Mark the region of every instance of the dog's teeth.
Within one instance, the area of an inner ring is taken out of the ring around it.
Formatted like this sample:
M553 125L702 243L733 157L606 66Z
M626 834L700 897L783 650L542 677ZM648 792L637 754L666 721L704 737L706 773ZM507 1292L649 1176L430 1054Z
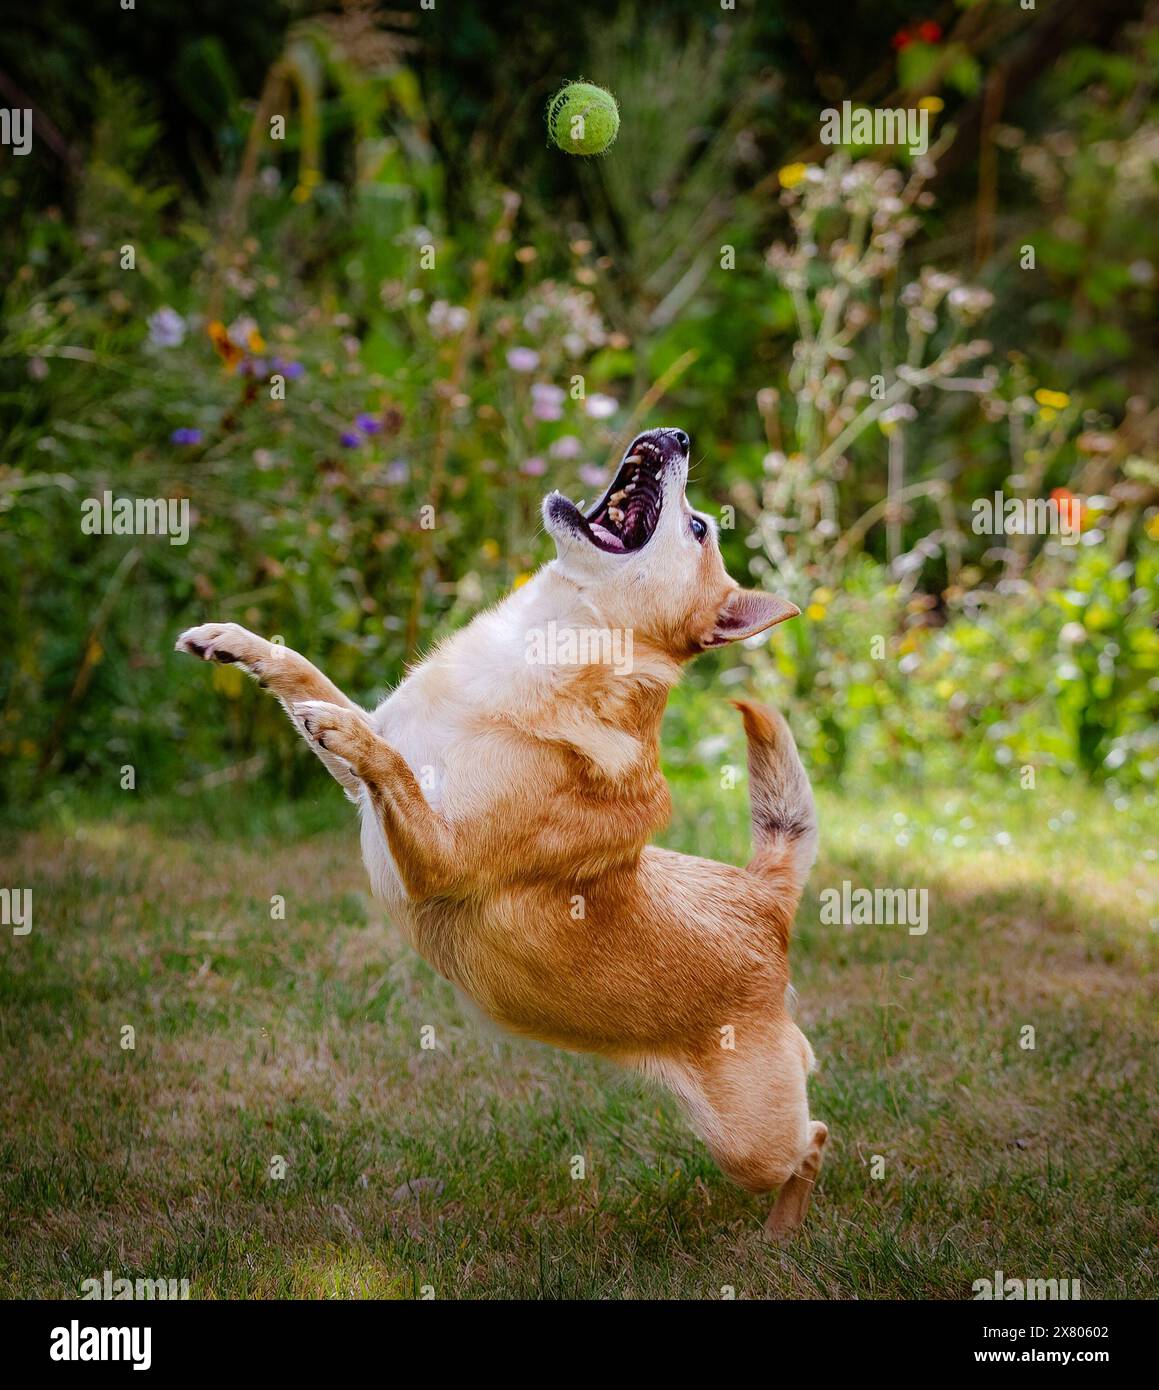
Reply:
M624 518L624 512L619 508L611 505L608 509L608 516L618 524L623 522Z
M609 497L609 502L613 504L620 502L627 495L627 488L618 491Z
M630 492L634 490L637 484L636 479L634 478L625 484L624 492Z
M641 462L641 454L633 454L624 460L624 464L636 464Z

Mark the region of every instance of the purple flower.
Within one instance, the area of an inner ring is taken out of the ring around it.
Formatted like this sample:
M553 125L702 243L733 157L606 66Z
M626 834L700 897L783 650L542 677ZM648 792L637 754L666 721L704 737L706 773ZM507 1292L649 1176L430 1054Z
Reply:
M382 423L375 415L364 413L358 416L356 422L357 428L367 435L374 435L380 433L382 429Z
M186 323L182 316L169 306L163 306L148 318L148 322L150 342L156 347L167 348L178 346L183 342L186 332Z
M597 393L587 398L585 404L586 413L593 419L606 419L613 415L619 407L618 403L614 397Z
M405 483L409 477L409 467L406 461L402 459L396 459L387 466L386 473L386 478L389 483L396 484Z
M542 421L555 421L562 418L565 393L561 388L547 383L535 383L531 388L532 404L532 413L535 418Z
M590 464L584 464L579 471L579 476L586 486L594 488L603 488L607 482L607 474L605 470Z
M304 374L305 368L300 362L290 361L277 357L273 360L272 369L274 373L283 375L288 379L297 379Z
M535 370L539 363L539 354L529 347L514 347L507 352L506 359L508 364L512 370L523 373L529 373Z
M520 467L522 473L529 476L541 476L546 472L547 466L545 460L541 457L536 456L524 460Z
M351 449L359 447L361 443L361 436L355 431L347 430L340 433L339 442L343 448Z
M175 445L190 446L200 444L203 438L203 433L201 429L190 427L181 427L174 430L170 436L170 442Z
M552 457L558 459L575 459L582 453L582 443L575 435L563 435L551 444L550 451Z

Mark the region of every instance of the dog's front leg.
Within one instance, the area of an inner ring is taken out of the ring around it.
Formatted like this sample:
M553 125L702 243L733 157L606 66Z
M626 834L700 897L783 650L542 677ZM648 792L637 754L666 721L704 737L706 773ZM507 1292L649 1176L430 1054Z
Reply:
M468 876L469 868L452 826L430 806L406 760L353 711L327 702L308 701L297 704L294 713L308 736L323 752L343 758L361 782L384 832L394 862L409 897L416 901L448 891Z
M176 650L186 652L203 660L237 665L275 694L297 729L353 801L358 801L359 783L346 762L329 753L307 734L294 710L295 704L308 700L326 701L346 709L365 722L368 716L302 655L280 644L271 642L234 623L211 623L188 629L177 639Z

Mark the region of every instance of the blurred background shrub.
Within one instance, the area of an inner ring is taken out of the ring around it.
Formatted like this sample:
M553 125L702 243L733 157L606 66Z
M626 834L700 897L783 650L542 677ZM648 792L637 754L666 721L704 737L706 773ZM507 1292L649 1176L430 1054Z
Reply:
M1052 768L1122 784L1156 779L1158 486L1155 368L1159 33L1145 4L891 4L853 12L838 1L727 10L692 3L558 8L477 2L405 14L371 4L150 6L99 19L85 7L49 0L0 34L0 100L35 111L31 157L0 148L0 231L6 274L0 358L0 749L12 808L61 783L113 787L130 763L143 790L188 790L225 774L301 791L312 770L234 669L214 670L215 691L172 664L172 638L191 621L231 618L300 647L355 696L374 699L424 648L548 559L537 507L549 486L591 499L633 430L678 423L694 436L693 500L719 515L729 569L796 599L806 616L749 647L699 664L671 717L672 761L717 758L718 684L751 683L790 707L816 775L932 778ZM609 157L581 162L548 148L542 112L561 80L583 74L617 92L623 127ZM821 146L819 112L844 101L925 107L935 141L928 155ZM113 495L188 499L194 523L187 547L159 537L82 535L81 501ZM1020 499L1054 496L1082 525L1077 545L1038 535L975 535L971 505L998 492Z

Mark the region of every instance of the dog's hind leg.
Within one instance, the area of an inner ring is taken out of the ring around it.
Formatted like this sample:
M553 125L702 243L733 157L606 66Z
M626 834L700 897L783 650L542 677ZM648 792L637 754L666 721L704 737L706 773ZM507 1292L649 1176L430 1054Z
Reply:
M814 1185L822 1164L824 1147L828 1137L828 1128L822 1121L810 1121L806 1151L798 1160L791 1175L781 1187L772 1211L764 1226L765 1235L774 1240L783 1240L793 1234L802 1224L807 1213Z
M764 1228L768 1237L782 1240L802 1225L820 1167L828 1130L822 1122L809 1120L805 1078L813 1063L813 1052L800 1030L787 1018L735 1024L731 1050L712 1045L693 1060L679 1064L663 1063L657 1070L683 1101L721 1170L751 1192L781 1191Z
M176 650L188 653L206 661L237 665L275 694L296 728L353 801L359 800L360 786L348 763L330 753L309 736L293 707L298 703L309 700L325 701L343 707L368 723L368 716L320 671L296 651L261 637L234 623L211 623L185 630L176 641Z

